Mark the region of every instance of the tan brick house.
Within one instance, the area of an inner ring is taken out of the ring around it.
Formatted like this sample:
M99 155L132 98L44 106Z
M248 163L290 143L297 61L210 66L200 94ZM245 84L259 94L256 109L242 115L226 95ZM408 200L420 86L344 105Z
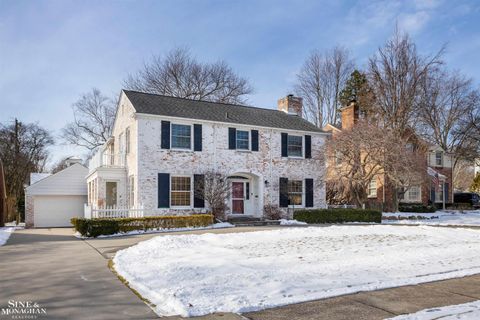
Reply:
M445 203L452 203L453 199L453 189L452 185L453 167L453 157L437 146L431 145L427 145L425 155L425 170L427 178L423 184L416 186L412 186L402 194L400 195L400 203L417 204L435 204L440 207ZM373 208L380 208L386 210L391 210L393 202L393 195L394 189L389 186L388 180L385 176L380 174L370 182L367 192L368 198L367 205ZM349 105L344 107L340 110L342 123L341 128L328 123L324 128L325 131L330 132L334 135L343 130L351 128L357 123L362 116L358 105L354 101ZM421 140L418 136L412 134L410 140L412 140L412 144L422 144L426 145L426 142Z

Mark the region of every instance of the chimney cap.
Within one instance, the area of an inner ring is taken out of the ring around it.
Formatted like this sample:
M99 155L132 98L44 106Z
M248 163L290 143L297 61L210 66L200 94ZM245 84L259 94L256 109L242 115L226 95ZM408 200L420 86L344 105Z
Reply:
M295 96L293 94L289 94L288 93L287 97L291 98Z

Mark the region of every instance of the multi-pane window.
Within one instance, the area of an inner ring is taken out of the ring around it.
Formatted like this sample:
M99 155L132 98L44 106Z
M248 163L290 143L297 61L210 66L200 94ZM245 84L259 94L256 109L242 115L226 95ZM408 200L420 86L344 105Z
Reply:
M124 133L120 133L119 136L119 153L122 154L125 152L125 148Z
M125 132L125 150L126 154L129 154L130 152L130 130L128 127Z
M419 201L421 200L420 196L421 194L420 187L418 186L411 186L407 191L405 199L407 201L413 201L411 202Z
M368 186L368 193L367 191L368 197L377 197L377 180L375 176L374 178L372 178Z
M189 207L191 204L191 177L171 177L171 206L180 206Z
M249 131L236 130L236 149L245 150L249 150Z
M435 154L435 165L438 166L443 166L443 152L439 151L438 150Z
M191 149L191 126L189 125L172 124L171 127L171 142L172 148L183 149Z
M303 195L303 181L299 180L288 180L288 191L289 205L294 206L300 206L302 205Z
M296 136L288 135L287 140L288 157L301 157L303 156L302 151L302 136Z

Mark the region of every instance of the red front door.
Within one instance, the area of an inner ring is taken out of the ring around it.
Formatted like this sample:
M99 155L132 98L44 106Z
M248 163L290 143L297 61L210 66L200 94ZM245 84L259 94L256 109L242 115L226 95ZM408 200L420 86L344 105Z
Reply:
M244 182L232 182L232 213L235 214L244 214Z

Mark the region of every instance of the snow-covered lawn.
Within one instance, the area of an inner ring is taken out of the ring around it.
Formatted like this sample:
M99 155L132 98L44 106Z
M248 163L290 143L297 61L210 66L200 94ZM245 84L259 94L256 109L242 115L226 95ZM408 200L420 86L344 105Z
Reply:
M432 320L436 319L449 320L459 319L466 320L476 320L480 319L480 301L476 301L472 302L458 305L454 305L423 310L416 313L397 316L388 320Z
M480 210L464 211L438 211L434 213L411 213L407 212L387 213L383 213L383 217L393 217L404 218L397 220L382 220L382 223L387 224L410 224L433 225L448 225L455 226L453 225L464 226L480 226ZM419 216L426 219L404 219L412 216L418 217Z
M243 233L159 236L118 252L114 258L115 269L144 297L152 302L158 315L174 315L191 316L217 312L244 312L282 305L368 290L420 283L480 273L480 230L440 228L425 226L402 227L387 225L291 228Z
M280 225L307 225L307 223L305 222L294 220L280 219L279 222L280 220Z

